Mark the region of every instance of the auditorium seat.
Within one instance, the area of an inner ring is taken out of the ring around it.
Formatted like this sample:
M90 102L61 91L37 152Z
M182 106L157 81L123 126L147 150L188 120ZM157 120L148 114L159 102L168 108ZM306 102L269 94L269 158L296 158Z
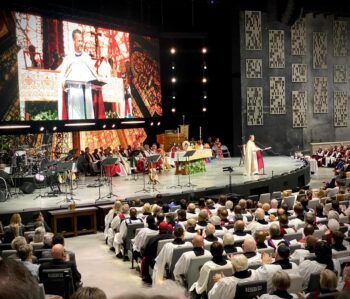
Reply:
M42 281L40 281L44 284L45 292L46 294L55 295L59 295L65 299L69 299L74 292L74 285L72 276L71 269L67 268L68 269L44 269L42 272Z
M223 273L225 277L231 276L233 272L232 265L233 264L229 263L227 265L222 267L219 269L213 269L209 271L209 273L208 277L209 277L206 292L208 294L210 290L211 290L215 283L212 278L215 274L219 273Z
M299 275L293 274L289 274L289 276L291 280L291 284L289 288L288 287L288 292L291 293L297 294L302 291L303 278Z
M267 281L259 280L258 281L239 283L237 284L235 298L237 298L252 299L267 293Z
M290 250L290 254L292 254L295 250L300 249L301 249L301 244L297 243L298 244L292 244L289 246Z
M268 254L274 254L274 250L275 252L274 248L270 247L272 248L265 248L257 249L257 252L261 253L264 252Z
M199 277L200 270L202 267L206 262L211 260L213 258L210 256L196 256L192 258L191 257L189 265L188 270L185 276L185 285L187 285L188 289L193 285L193 283L197 281Z
M308 285L306 292L307 293L314 292L320 289L320 273L312 273L310 276L309 282Z
M288 206L288 210L293 210L295 200L295 196L293 195L285 197L282 201L282 204L287 204Z
M332 253L332 257L333 259L337 259L345 257L349 257L350 255L350 251L348 250L344 250L342 251L334 252Z
M7 258L12 255L16 255L16 250L12 249L7 249L9 250L3 250L1 253L1 257L3 258Z
M282 194L281 191L274 191L273 193L272 191L271 199L276 199L281 198Z
M290 241L294 240L298 241L302 239L303 235L302 233L289 233L291 234L286 234L284 235L284 239L285 239L290 242Z
M266 203L270 203L271 198L271 194L269 193L264 193L260 194L259 198L259 202L262 204Z
M164 246L164 245L173 241L175 239L167 239L163 240L159 240L157 247L157 256L158 256L160 252Z
M320 200L318 199L313 199L308 202L308 208L310 209L314 209L312 210L316 211L316 207L320 202Z
M190 251L193 249L193 246L188 246L184 247L180 247L174 248L173 253L171 264L169 268L168 275L169 278L172 277L172 276L176 263L180 258L183 253Z

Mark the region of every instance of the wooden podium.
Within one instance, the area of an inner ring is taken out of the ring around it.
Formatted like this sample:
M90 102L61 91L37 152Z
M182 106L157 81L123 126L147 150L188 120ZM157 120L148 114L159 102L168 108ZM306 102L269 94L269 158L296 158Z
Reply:
M162 134L158 134L156 139L158 144L164 144L164 148L166 152L170 151L171 147L174 143L180 144L180 147L185 138L185 136L181 133L164 133Z

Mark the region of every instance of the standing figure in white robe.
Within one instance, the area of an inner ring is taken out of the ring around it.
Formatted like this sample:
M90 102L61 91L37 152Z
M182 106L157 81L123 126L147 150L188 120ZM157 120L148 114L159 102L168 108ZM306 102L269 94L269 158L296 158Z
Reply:
M256 152L261 149L255 145L255 136L250 134L248 142L246 143L245 154L245 165L246 175L250 176L256 173L258 173L258 165Z
M60 91L58 98L58 116L60 120L66 117L69 119L94 119L94 109L93 104L91 84L87 82L98 79L98 76L95 70L92 59L87 53L83 52L83 44L82 33L79 29L75 29L72 33L74 48L74 52L67 55L64 59L60 67L61 73L61 86L66 94L67 101L66 105L67 115L64 115L63 111L64 107L62 101L62 97Z

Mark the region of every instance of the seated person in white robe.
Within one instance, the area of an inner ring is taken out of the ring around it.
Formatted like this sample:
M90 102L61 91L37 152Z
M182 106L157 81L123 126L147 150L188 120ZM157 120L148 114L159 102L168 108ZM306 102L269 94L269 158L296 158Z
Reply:
M196 219L198 218L198 214L196 212L196 207L194 203L190 203L189 205L188 203L186 214L186 218L188 219L192 218Z
M320 273L322 270L327 269L334 271L334 266L332 258L332 251L331 246L327 243L323 241L318 241L315 247L315 251L316 259L314 260L304 260L299 266L299 272L303 279L303 287L305 288L307 287L312 273Z
M291 299L304 298L302 297L298 297L298 295L291 293L288 292L288 288L290 287L291 283L291 279L288 273L282 270L278 270L273 274L272 279L272 286L274 291L269 294L264 294L259 298L262 299L282 299L287 298Z
M243 244L242 245L243 252L246 257L247 257L249 266L252 265L261 264L261 254L257 252L256 244L255 240L251 237L246 239L245 239Z
M108 234L108 230L111 229L111 223L114 217L118 215L119 214L121 210L122 204L118 199L117 201L115 201L113 208L109 210L109 211L105 217L104 221L105 223L105 225L104 236L107 241Z
M190 291L194 293L194 295L198 295L202 294L206 291L208 282L209 279L213 279L209 276L209 274L211 270L215 270L226 269L230 262L226 260L223 256L223 246L222 244L218 242L213 242L210 248L210 251L213 257L213 259L205 263L201 268L198 280L190 287Z
M120 225L122 220L129 216L129 205L127 204L123 204L121 208L121 212L116 215L112 220L110 224L110 228L108 231L107 243L110 249L114 248L113 247L113 243L115 236L116 233L119 232Z
M159 233L158 228L156 224L155 219L153 215L148 215L146 219L146 221L147 227L142 228L135 237L133 247L134 252L134 256L139 256L141 252L141 251L145 246L145 242L148 236L152 235L156 235Z
M235 241L238 241L243 240L247 238L252 237L250 234L245 231L245 225L243 220L239 220L235 222L234 227L234 228L229 230L228 232L233 234L234 236Z
M280 232L280 228L278 224L274 223L272 223L269 229L269 235L270 235L268 240L266 240L266 245L273 248L277 248L278 244L282 241L285 241L282 236L281 238Z
M183 247L192 247L192 244L188 241L186 242L183 240L184 236L184 232L183 228L179 227L174 230L174 236L175 238L173 242L165 244L161 251L159 253L155 260L155 263L153 271L152 279L153 285L157 285L162 283L164 278L165 267L167 264L170 268L171 265L173 253L174 248Z
M235 246L235 240L233 235L227 232L227 233L224 234L223 239L224 252L228 255L232 253L243 252L242 248L240 247Z
M193 257L200 256L210 256L211 258L211 253L207 250L204 249L204 239L201 235L197 235L192 239L193 250L183 253L180 258L177 262L176 264L173 272L175 280L181 284L184 284L183 281L182 277L188 272L190 261Z
M143 225L143 219L137 217L137 211L135 208L131 208L129 212L131 216L121 220L120 228L118 233L116 233L113 243L113 246L115 249L116 256L119 258L123 258L123 255L121 251L121 247L127 234L127 230L128 224L138 223L142 223Z
M223 243L222 239L218 237L215 236L215 232L216 230L214 225L210 223L206 226L206 227L203 233L204 239L205 246L206 245L211 244L216 241L222 243Z
M185 240L189 240L193 239L197 234L198 236L198 231L196 229L196 225L197 223L195 219L193 218L189 218L191 219L188 219L186 224L185 227L185 234L184 238Z
M257 208L255 212L255 219L249 224L248 224L246 229L251 231L253 236L255 234L256 230L264 229L268 230L269 226L268 222L265 219L265 214L263 209L261 208Z
M315 253L315 247L318 240L314 235L310 235L305 238L305 248L296 249L293 253L290 258L293 260L297 259L299 260L299 264L304 261L305 257Z
M263 266L262 266L256 270L258 274L260 280L267 280L267 289L269 293L272 289L272 277L274 273L278 270L282 270L287 272L288 274L299 275L299 267L294 263L290 262L289 257L290 253L290 249L285 243L281 243L283 244L279 245L276 251L275 262L272 261L272 257L268 254L264 252L262 254L262 260Z
M226 277L219 273L215 274L212 279L216 282L213 287L209 292L208 297L210 299L230 299L235 298L236 288L238 283L250 282L258 279L257 275L255 270L248 270L248 261L246 257L242 254L237 254L232 256L231 260L233 271L233 275Z

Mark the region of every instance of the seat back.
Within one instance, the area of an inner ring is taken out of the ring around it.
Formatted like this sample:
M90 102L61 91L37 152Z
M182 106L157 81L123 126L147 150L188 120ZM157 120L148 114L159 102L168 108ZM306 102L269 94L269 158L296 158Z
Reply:
M27 243L30 243L33 239L33 238L35 231L25 231L24 234L25 239L26 237Z
M311 209L313 209L315 212L317 204L321 203L320 202L320 200L318 199L311 199L313 200L309 200L308 204L308 208Z
M281 191L274 191L273 193L272 191L271 199L277 199L281 197L282 195Z
M289 274L291 281L290 287L288 288L288 292L297 294L302 291L303 278L299 275L293 274Z
M345 257L349 257L350 256L350 252L349 250L345 250L343 251L333 252L332 254L332 258L335 259L337 259Z
M291 234L286 234L284 235L284 239L290 242L290 241L295 240L299 241L300 240L302 239L303 234L301 233L289 233Z
M231 276L233 272L232 265L233 264L229 263L225 266L221 267L218 269L213 269L209 271L209 277L207 285L207 289L206 290L207 294L208 294L210 290L211 290L215 283L212 278L215 274L220 273L224 273L224 277Z
M288 206L288 210L293 210L295 200L295 196L293 195L285 197L282 201L282 204L286 203Z
M259 202L263 204L266 203L270 203L271 198L271 194L269 193L264 193L260 194L259 198Z
M342 223L348 223L349 221L348 222L348 217L343 215L341 216L340 217L339 222Z
M207 262L211 260L213 258L210 256L197 256L192 258L191 257L190 261L187 273L186 272L186 277L185 277L188 288L189 288L198 280L201 267Z
M1 257L3 258L7 258L12 255L15 254L16 254L16 250L12 249L7 249L9 250L3 250L1 253Z
M274 254L275 251L274 248L268 247L269 248L265 248L257 249L257 252L261 253L264 252L270 254Z
M322 239L323 235L324 235L324 231L322 230L315 230L313 234L314 236L320 239Z
M224 157L226 156L227 157L231 157L230 154L230 152L227 146L225 145L221 145L221 149Z
M136 229L142 228L144 227L144 223L142 222L138 223L132 223L128 224L127 222L127 230L126 235L124 241L125 248L124 249L125 253L129 248L130 246L130 240L134 238L136 233Z
M350 256L346 256L348 257L341 257L335 260L334 261L335 269L339 275L340 276L344 275L343 274L343 270L345 266L350 266Z
M292 244L289 246L290 250L291 255L295 250L300 249L301 249L301 244Z
M74 285L72 276L71 269L68 268L64 269L43 269L41 277L41 281L44 285L45 291L47 294L58 295L64 299L68 299L74 292Z
M4 250L10 250L12 249L11 244L12 243L0 243L0 254L1 256L1 252Z
M258 280L258 281L239 283L237 284L235 298L237 298L252 299L267 293L267 281L262 280Z
M339 298L337 297L341 294L338 292L333 292L331 293L321 294L317 297L319 298L328 299L334 299Z
M244 244L244 239L240 240L234 241L234 246L237 247L242 247L243 242Z
M173 271L177 261L178 261L183 253L190 251L193 249L193 246L182 246L180 247L174 248L173 253L173 254L170 267L169 268L169 274L172 275Z
M45 248L41 248L39 249L35 249L33 253L34 253L35 256L39 259L42 257L42 253L45 251L50 251L50 249Z
M173 241L175 239L163 239L165 240L160 240L158 241L157 250L157 256L158 256L160 252L166 243L169 243Z
M346 226L340 226L339 231L340 231L344 234L346 234L347 230L348 232L348 227Z
M320 273L312 273L310 276L310 278L307 289L306 293L313 292L314 292L320 289Z
M259 201L259 195L250 195L246 198L253 200L251 201L255 202Z

